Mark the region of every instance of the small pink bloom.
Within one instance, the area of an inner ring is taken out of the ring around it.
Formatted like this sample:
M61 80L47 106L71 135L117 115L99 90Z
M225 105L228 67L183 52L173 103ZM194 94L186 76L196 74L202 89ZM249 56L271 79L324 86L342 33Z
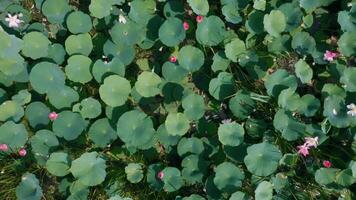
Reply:
M329 160L324 160L323 162L323 166L326 168L330 168L332 164L331 163Z
M186 32L189 28L190 27L188 22L184 22L183 25L184 30L186 30Z
M20 26L21 25L19 24L23 22L24 21L19 18L23 16L22 13L21 13L17 15L13 15L12 17L12 15L8 13L6 18L5 19L6 22L8 22L8 25L11 29L12 27L16 28Z
M0 144L0 151L7 151L8 149L8 145L6 144Z
M174 63L178 60L177 59L175 56L171 56L170 58L170 62Z
M197 24L198 23L199 23L203 21L203 16L199 15L196 17Z
M18 154L22 157L26 156L27 152L25 148L21 148L18 153L20 153Z
M161 180L164 178L164 173L161 171L157 173L157 178Z
M313 137L315 138L311 137L306 137L305 140L305 145L309 147L315 147L315 149L318 145L318 137Z
M57 119L58 118L58 114L55 112L51 112L48 116L51 121L53 121Z
M326 60L330 62L334 60L338 55L338 53L336 52L334 52L326 50L326 51L324 55L324 60Z
M305 158L308 154L309 156L309 147L305 144L303 145L301 145L297 147L298 149L298 154L303 155Z

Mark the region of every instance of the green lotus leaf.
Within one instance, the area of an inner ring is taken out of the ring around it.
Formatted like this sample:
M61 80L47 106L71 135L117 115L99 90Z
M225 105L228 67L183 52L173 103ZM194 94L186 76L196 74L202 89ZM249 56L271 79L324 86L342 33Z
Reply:
M245 193L238 191L236 192L234 192L231 196L229 200L247 200L249 199L248 195L245 194Z
M152 48L159 39L159 27L163 24L165 20L160 16L159 15L155 15L150 18L149 19L147 24L144 30L145 30L145 35L144 40L138 45L143 49L148 49Z
M345 187L350 186L356 182L356 178L354 178L352 174L352 170L350 169L346 169L344 170L343 170L338 173L337 173L336 177L335 182L340 185Z
M356 24L353 17L350 16L352 16L350 12L344 11L340 11L338 14L338 23L340 24L342 32L356 32Z
M126 175L128 181L132 183L138 183L142 180L144 176L143 173L142 164L138 163L130 163L125 167L125 171Z
M70 173L69 171L70 165L70 160L68 154L63 152L55 152L57 153L52 153L46 163L46 168L48 171L49 172L54 175L57 176L61 177L66 175Z
M205 103L203 97L202 97L199 95L193 93L183 98L182 102L182 106L184 109L184 114L188 119L193 120L197 120L204 116L205 110Z
M242 18L239 13L238 11L239 11L237 7L228 5L226 5L222 7L222 12L225 17L225 19L226 21L234 24L238 24L238 23L242 22Z
M246 53L246 49L245 44L243 41L238 38L234 38L231 42L225 45L225 51L226 57L230 59L230 60L234 62L238 62L242 55L243 55Z
M349 92L356 92L356 69L354 68L346 68L343 72L341 79L340 77L340 82L344 84L345 84L345 90Z
M96 152L88 152L83 154L78 158L73 161L70 169L69 170L78 181L82 184L86 186L93 186L98 185L104 181L106 176L106 170L105 172L106 167L107 167L104 159L102 159L100 155Z
M242 126L239 124L235 122L230 123L222 124L219 126L218 133L219 140L223 145L230 146L236 146L240 145L243 141L245 132Z
M5 31L0 31L0 40L2 41L0 45L0 71L6 75L9 76L17 75L24 71L25 67L24 59L20 56L19 51L23 48L23 44L24 42L20 39L12 35L7 34Z
M233 75L229 73L225 72L220 72L216 78L211 79L210 83L209 84L209 92L214 98L218 100L222 100L234 94L236 90L235 87Z
M258 200L268 200L272 199L273 195L273 187L272 183L271 183L267 181L261 181L263 182L259 183L255 191L255 199Z
M201 154L204 150L204 146L203 141L195 137L190 137L192 138L182 138L179 142L177 148L178 155L182 156L181 157L186 155L189 154L195 154L197 155Z
M226 56L224 51L218 51L218 52L214 54L213 61L213 65L212 63L211 68L214 72L221 71L226 71L230 65L230 61Z
M248 15L248 19L245 24L246 27L249 32L253 34L259 34L263 32L264 30L264 25L263 20L260 20L264 17L264 13L260 11L256 10L254 10Z
M317 112L319 109L321 104L319 99L314 96L310 94L308 94L301 97L300 101L302 102L298 110L298 112L299 112L304 115L308 117L314 116Z
M150 72L144 71L138 76L137 81L135 84L136 91L142 96L145 97L152 97L160 93L161 91L159 87L162 81L160 77L155 73L154 72Z
M46 161L48 158L51 148L55 147L59 145L59 142L57 138L54 134L54 133L48 130L43 129L38 131L37 131L35 135L30 138L31 148L32 151L37 161L37 163L41 165L41 166L45 165Z
M315 173L315 180L318 184L323 185L327 185L332 183L335 182L337 173L341 170L333 168L319 168Z
M298 110L300 107L301 101L300 103L301 98L300 97L297 93L296 94L294 89L289 88L287 89L282 90L278 97L278 104L280 107L293 112Z
M169 17L161 26L159 29L159 38L164 45L171 47L175 46L182 42L185 38L186 37L186 33L183 27L183 23L180 19L173 17Z
M181 164L183 168L182 171L182 177L190 184L202 183L203 178L206 173L207 173L207 169L209 165L209 163L202 158L197 155L189 155L183 159Z
M186 134L190 128L189 120L187 118L183 113L169 113L166 119L165 124L168 134L172 136L182 136Z
M161 144L167 149L168 147L176 145L179 142L180 136L175 136L169 135L165 126L165 124L161 124L157 130L157 134L155 134L155 136L160 144Z
M112 75L106 78L105 77L104 83L100 86L99 90L100 98L108 105L114 107L124 105L131 91L131 86L129 81L128 80L117 75Z
M100 19L105 17L109 15L112 7L112 3L107 1L108 0L91 0L91 2L89 6L89 10L92 16L93 16Z
M185 11L184 10L184 2L183 2L179 0L171 0L166 2L163 9L163 13L166 18L172 17L176 17L182 19L184 15Z
M41 199L43 195L42 190L39 184L39 181L34 174L27 172L22 176L21 181L17 187L16 188L16 195L17 199L22 200L39 200Z
M19 105L23 106L24 105L30 102L32 97L31 93L27 92L29 91L25 89L24 90L20 90L16 95L12 96L12 98L11 99Z
M74 181L73 183L69 185L69 191L71 195L66 199L69 200L86 199L87 199L89 194L89 190L88 186L87 186L83 184L79 181ZM63 191L66 192L66 191L67 190ZM67 179L62 179L65 180Z
M200 15L206 15L209 11L209 5L208 0L187 0L187 1L189 5L192 9L195 14Z
M188 71L186 69L179 65L175 63L169 62L168 61L164 63L162 67L162 74L166 81L173 82L180 82L188 75Z
M44 103L36 101L37 102L33 102L27 106L25 111L25 115L29 122L30 126L36 129L46 126L49 122L49 120L48 116L50 112L50 110Z
M23 37L24 45L22 51L23 55L24 55L33 59L39 59L37 58L47 57L48 55L49 48L50 42L46 36L39 32L30 32Z
M104 52L105 55L110 56L117 57L124 65L128 65L129 64L134 60L135 56L135 49L131 46L127 45L123 42L122 41L118 43L113 43L113 42L109 40L108 39L106 43L105 43L103 48Z
M277 97L280 93L283 90L289 88L293 90L295 90L297 87L297 81L295 76L289 75L287 71L283 69L278 69L278 70L271 74L267 76L266 80L264 84L267 90L268 95L274 96Z
M11 101L6 101L1 104L0 107L0 121L3 121L12 120L16 122L20 120L23 117L24 113L23 107L21 105L14 101L10 100Z
M12 149L18 149L24 146L25 145L28 138L28 133L24 125L22 124L17 124L12 121L7 121L0 126L0 133L1 131L0 138L0 144L6 144Z
M146 1L140 0L136 0L131 2L129 15L130 19L131 19L140 24L146 24L148 21L154 14L156 10L156 2L153 0L144 0Z
M281 109L275 114L273 122L274 127L282 133L282 137L289 141L293 141L296 140L301 137L305 134L305 128L306 130L305 124L299 122L293 118L291 112L286 111L282 109Z
M70 13L66 20L66 23L69 31L74 34L85 33L89 32L92 28L92 22L90 16L80 11L77 11Z
M63 87L62 87L57 90L52 90L48 92L49 101L54 107L58 109L71 107L71 105L75 102L79 100L79 96L77 92L73 89L71 87L65 86ZM60 98L57 97L62 97Z
M254 138L258 138L262 137L264 132L265 132L267 128L267 124L264 120L260 119L249 118L246 120L245 127L244 125L247 134L250 136Z
M199 43L203 45L210 46L215 46L220 44L225 38L226 33L225 26L224 22L217 16L211 15L213 16L206 17L202 22L198 24L196 32L196 38Z
M295 64L295 68L296 76L300 79L302 83L310 83L311 80L313 76L313 72L312 68L303 60L301 59Z
M54 134L58 137L62 137L68 141L76 139L83 131L86 127L87 123L84 120L79 113L74 113L70 111L62 111L62 112L58 114L58 118L53 122L53 130Z
M348 56L352 56L356 54L356 44L352 41L355 41L356 37L356 36L355 32L346 32L342 34L338 41L338 45L340 49L340 51L343 55Z
M87 118L92 119L98 117L101 113L101 105L99 101L91 97L84 99L81 101L79 111L83 118Z
M65 60L66 53L65 49L62 45L58 43L53 43L55 44L50 45L48 51L48 57L52 59L56 63L59 65L63 63Z
M97 146L103 148L104 148L117 138L117 134L115 130L112 127L107 118L103 118L95 121L90 127L88 134L89 139L90 139L94 142L95 146Z
M235 117L239 118L240 119L244 119L248 118L255 108L256 104L253 99L251 99L249 92L248 92L244 90L239 90L234 97L230 99L229 104L229 108Z
M203 52L199 49L190 45L187 45L180 49L178 56L179 64L184 68L190 72L194 72L197 71L203 66L204 62L204 57L205 59Z
M32 88L37 92L41 94L47 93L51 91L55 91L60 89L64 85L65 81L65 76L62 70L55 64L47 62L40 62L33 67L30 73L29 78Z
M292 48L297 51L297 53L304 55L305 54L311 54L315 51L316 45L316 43L314 39L309 33L305 32L298 32L293 35L292 42Z
M121 62L119 58L115 57L109 62L105 62L101 60L97 60L94 64L92 70L93 75L95 79L98 83L102 83L104 79L110 75L115 74L119 75L123 77L125 76L125 67L123 63Z
M161 170L162 172L163 168L162 164L156 163L158 164L152 164L148 166L147 173L147 183L149 184L150 188L154 189L154 190L158 191L162 189L164 184L160 179L158 179L157 175Z
M345 128L351 125L351 124L355 125L356 123L356 119L353 117L347 114L347 109L345 101L345 99L340 96L332 95L331 95L324 100L324 105L323 116L325 116L328 120L332 126L334 126L338 128Z
M206 191L208 197L212 199L221 199L223 198L222 193L215 185L213 179L214 181L214 177L215 176L211 175L206 179L205 185L204 185L206 189L207 193Z
M127 18L126 23L123 23L117 22L109 32L114 43L118 43L123 42L127 45L130 46L141 43L143 41L145 32L143 32L144 28L142 25L135 22Z
M201 196L196 194L193 194L188 197L185 197L181 200L204 200L206 199Z
M162 171L164 175L164 176L162 180L164 184L163 189L167 192L173 192L179 190L184 184L184 182L181 176L181 171L180 173L179 169L172 167L167 167Z
M65 72L69 80L73 81L74 82L78 82L83 84L89 82L92 78L92 76L90 72L90 69L92 62L90 58L82 55L72 55L67 61L67 65L65 68Z
M215 168L215 172L214 183L218 189L224 192L232 193L242 186L242 181L244 180L245 176L243 170L236 166L232 163L228 162L223 162Z
M119 119L117 123L117 133L119 137L128 147L132 147L145 149L144 145L151 141L155 132L151 118L144 113L136 110L132 110L123 114Z
M71 35L65 40L65 48L68 54L70 55L77 54L81 54L87 56L90 54L93 48L93 45L91 37L88 33L83 33L85 34Z
M279 37L282 32L286 29L286 18L283 12L279 10L272 10L270 13L265 15L263 21L265 30L271 35L275 37Z
M281 5L278 9L279 10L283 13L286 19L286 26L285 31L291 31L299 26L301 26L300 25L302 21L303 13L299 6L297 1L296 1L289 3L285 3Z
M68 3L68 0L47 0L43 2L42 7L42 12L47 18L49 22L53 23L62 24L64 21L65 17L70 10L70 7Z

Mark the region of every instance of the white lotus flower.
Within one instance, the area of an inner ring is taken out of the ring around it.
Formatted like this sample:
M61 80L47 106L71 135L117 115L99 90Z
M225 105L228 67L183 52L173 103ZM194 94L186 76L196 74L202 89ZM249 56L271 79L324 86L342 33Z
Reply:
M12 15L8 13L7 17L5 19L6 22L8 22L8 25L10 28L15 27L15 28L19 27L20 23L21 23L24 21L19 18L23 16L22 13L21 13L17 15L12 16Z
M346 113L349 115L354 116L352 117L356 116L356 105L354 103L350 103L352 104L347 105L347 109L350 110Z
M126 24L127 22L126 18L121 14L119 16L119 23L121 23Z

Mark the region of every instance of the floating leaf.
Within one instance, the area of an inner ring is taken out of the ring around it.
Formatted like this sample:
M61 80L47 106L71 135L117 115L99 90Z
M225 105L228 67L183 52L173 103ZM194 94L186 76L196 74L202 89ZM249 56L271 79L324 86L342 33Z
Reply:
M281 32L282 33L285 30L286 26L286 18L283 12L282 12L278 10L273 10L269 13L271 14L266 14L263 21L265 30L271 35L275 37L279 37Z
M160 93L161 91L159 87L160 83L162 82L160 77L155 73L153 72L145 72L147 71L143 72L138 76L137 81L135 84L136 91L142 96L145 97L152 97Z
M164 45L171 47L176 46L184 40L186 36L185 30L183 28L183 22L179 19L174 17L170 17L163 23L159 29L159 38Z
M46 163L46 169L52 174L56 176L60 176L61 177L66 175L70 173L69 170L70 166L70 161L67 153L59 152L55 152L57 153L52 153Z
M88 137L94 142L96 146L103 148L110 144L113 141L117 138L117 134L110 124L108 119L107 118L103 118L95 121L91 126L88 132Z
M70 111L64 111L58 114L58 118L53 122L53 131L57 137L62 137L68 141L76 139L83 131L86 127L86 123L79 113L74 113Z
M210 46L215 46L220 44L225 38L226 32L224 23L219 17L212 15L213 16L206 17L202 22L198 24L196 32L196 38L199 43L203 45Z
M189 0L187 1L189 5L192 9L195 14L200 15L206 15L208 13L209 9L209 4L207 0Z
M26 57L29 57L33 59L39 59L37 58L47 57L48 55L49 48L50 42L47 37L45 37L42 33L38 32L30 32L23 37L24 45L22 52Z
M244 180L245 176L243 170L242 170L233 164L229 162L224 162L222 163L216 167L215 172L214 183L218 189L225 192L232 193L238 188L242 186L242 181Z
M104 83L100 86L99 90L100 98L108 105L114 107L124 105L131 91L131 86L129 81L117 75L112 75L106 78L105 77Z
M47 93L51 91L55 91L60 89L59 88L63 87L63 86L65 82L65 76L62 70L55 64L47 62L40 62L33 67L30 73L29 77L31 85L35 91L41 94Z
M241 125L236 123L237 122L233 122L231 123L222 124L219 126L218 133L219 140L223 145L230 146L236 146L240 145L243 141L245 132L242 126Z
M41 199L43 195L42 190L39 184L39 181L34 174L26 172L23 176L22 176L20 184L16 187L16 197L20 200L39 200Z
M128 182L129 180L132 183L136 183L140 182L143 178L143 174L142 165L138 163L130 163L125 167L125 171Z
M92 28L92 22L90 16L80 11L76 11L74 12L73 12L67 17L66 22L68 28L70 32L74 34L85 33L89 32Z
M182 136L186 134L190 128L189 121L186 116L182 113L169 113L166 119L165 124L168 134L174 136Z
M75 82L78 82L83 84L89 82L92 78L92 76L90 72L90 68L92 63L91 59L85 56L81 55L72 55L67 61L67 66L65 67L65 71L68 78L69 79Z
M186 69L187 71L192 72L198 71L203 65L204 63L204 57L205 59L203 52L199 49L190 45L188 45L183 47L179 50L179 51L178 57L179 63L182 67Z

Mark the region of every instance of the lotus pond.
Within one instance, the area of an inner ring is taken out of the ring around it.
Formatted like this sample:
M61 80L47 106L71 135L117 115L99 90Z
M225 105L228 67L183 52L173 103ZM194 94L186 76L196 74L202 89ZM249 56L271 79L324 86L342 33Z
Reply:
M40 0L0 0L0 200L250 200L354 200L356 196L356 0Z

